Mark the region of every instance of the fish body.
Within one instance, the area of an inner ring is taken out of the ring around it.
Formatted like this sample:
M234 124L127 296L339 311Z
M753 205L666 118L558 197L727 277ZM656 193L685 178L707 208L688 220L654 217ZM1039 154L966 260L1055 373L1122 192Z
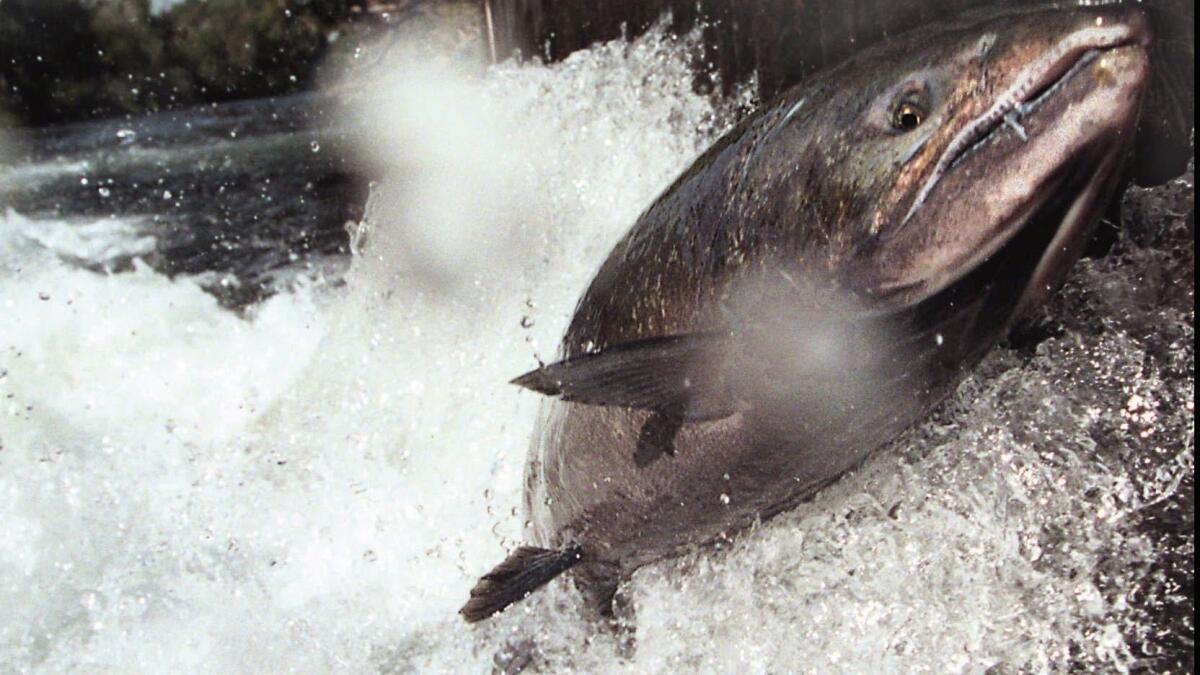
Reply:
M1111 6L991 10L916 30L883 42L779 95L717 141L646 210L606 260L578 304L561 346L560 361L514 380L547 396L527 464L525 504L532 541L479 581L462 613L470 622L488 616L570 569L601 611L608 611L616 584L640 566L732 534L809 498L929 412L1008 331L1060 284L1079 255L1115 185L1134 130L1148 68L1149 27L1138 10Z

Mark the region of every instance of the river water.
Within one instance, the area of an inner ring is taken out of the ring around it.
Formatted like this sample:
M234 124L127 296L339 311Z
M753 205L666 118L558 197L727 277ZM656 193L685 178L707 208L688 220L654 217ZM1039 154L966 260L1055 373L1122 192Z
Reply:
M368 186L346 149L337 101L312 94L279 99L237 102L138 117L53 127L14 135L21 142L6 168L0 168L0 205L38 221L81 223L109 220L109 226L140 232L155 241L147 250L110 250L108 256L78 255L76 263L100 269L126 270L136 255L166 276L207 274L202 284L229 307L243 307L284 287L301 259L309 270L322 266L344 267L348 241L345 223L360 220ZM43 240L62 229L50 224L41 230ZM79 252L58 250L65 257ZM69 227L75 234L90 232Z
M521 471L538 401L504 382L550 356L589 277L640 211L733 117L690 90L687 46L653 33L635 42L600 46L552 66L505 64L481 76L416 65L354 86L360 94L337 106L314 99L258 102L41 132L0 170L0 661L5 672L483 672L516 644L533 667L555 672L1038 672L1084 666L1107 671L1187 669L1193 642L1194 258L1191 178L1125 199L1126 232L1106 256L1083 261L1037 325L991 355L936 414L810 502L713 549L644 568L625 587L634 614L631 641L585 619L571 585L557 582L492 621L470 628L455 614L474 581L521 541ZM366 175L380 175L361 217Z

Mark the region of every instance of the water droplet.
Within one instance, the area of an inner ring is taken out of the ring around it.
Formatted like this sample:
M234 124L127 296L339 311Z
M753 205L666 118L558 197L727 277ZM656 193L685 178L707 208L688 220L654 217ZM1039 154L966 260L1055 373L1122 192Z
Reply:
M169 190L164 190L162 197L165 200L169 200L173 198L173 193Z
M372 550L368 549L368 550L364 552L362 557L365 562L370 563L377 561L377 554Z
M722 493L720 496L720 500L722 504L726 505L730 504L731 500L729 495Z
M38 296L40 300L44 301L48 301L51 297L49 293L47 292L39 292Z
M531 317L527 316L523 316L520 322L521 328L530 328L534 325L534 321Z
M98 192L99 196L103 198L107 198L111 196L111 192L109 188L105 187L99 187Z
M310 147L313 153L316 153L320 151L320 145L318 141L315 140L310 143Z

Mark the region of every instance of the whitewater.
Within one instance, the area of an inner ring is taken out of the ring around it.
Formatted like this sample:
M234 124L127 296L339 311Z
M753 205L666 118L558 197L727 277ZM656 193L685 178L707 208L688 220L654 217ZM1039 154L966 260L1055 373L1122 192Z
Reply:
M431 64L372 79L370 100L347 107L363 161L386 169L352 235L353 258L344 274L296 275L270 297L240 312L219 304L200 276L165 275L140 260L155 249L155 224L135 217L69 219L0 209L0 670L7 672L486 672L513 647L531 655L530 668L555 672L1046 672L1078 667L1120 671L1153 666L1162 650L1193 639L1173 613L1192 610L1179 579L1191 584L1194 452L1194 250L1183 213L1150 209L1159 193L1136 191L1126 210L1154 222L1101 257L1083 260L1040 319L1038 336L996 350L936 413L814 499L727 542L639 570L623 590L633 611L632 641L587 618L577 590L561 580L490 622L470 627L456 614L476 579L522 541L522 470L539 400L506 382L552 357L578 297L609 250L647 204L752 101L717 104L691 89L691 43L653 32L637 41L601 45L554 65L504 63L479 74ZM72 173L79 167L49 163L35 171ZM1164 189L1192 192L1189 176Z

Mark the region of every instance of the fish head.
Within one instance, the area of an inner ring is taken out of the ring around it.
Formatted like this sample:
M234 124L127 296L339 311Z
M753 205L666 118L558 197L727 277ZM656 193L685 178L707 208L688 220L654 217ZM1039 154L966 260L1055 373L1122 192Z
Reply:
M1126 5L995 10L932 26L883 43L831 73L841 86L825 107L844 122L822 151L825 174L837 228L830 232L829 266L877 308L896 309L918 306L970 279L973 292L988 292L1004 306L988 308L1004 325L1040 302L1061 282L1077 258L1113 189L1136 126L1142 92L1148 79L1150 30L1143 12ZM858 200L838 199L837 194L859 194ZM832 129L833 119L813 122ZM856 212L837 204L858 203Z

